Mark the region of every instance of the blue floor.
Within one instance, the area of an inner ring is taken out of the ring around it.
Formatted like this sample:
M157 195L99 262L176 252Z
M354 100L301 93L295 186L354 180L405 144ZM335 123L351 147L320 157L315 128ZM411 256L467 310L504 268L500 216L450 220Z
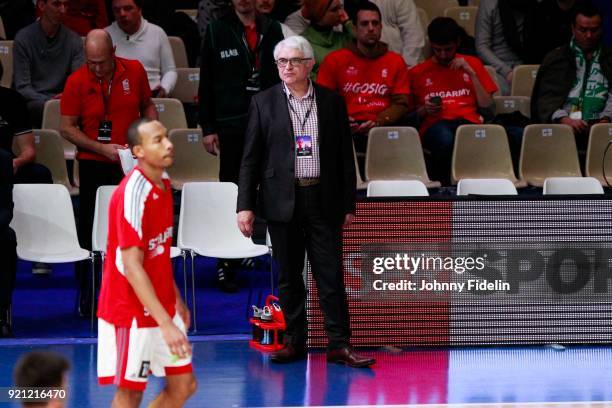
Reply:
M544 347L516 348L477 348L398 351L371 350L365 352L379 359L374 368L362 370L327 364L323 352L311 352L307 361L279 366L270 362L267 356L249 348L247 341L250 330L246 317L250 285L256 288L254 294L267 293L269 278L266 260L261 261L256 271L242 270L239 276L242 290L235 294L223 294L214 288L214 260L198 258L196 271L198 336L190 337L194 344L194 367L199 383L197 394L188 403L187 407L258 407L327 406L470 403L506 403L549 402L612 401L612 347L572 347L562 351ZM52 275L40 277L31 274L31 264L20 261L14 300L14 324L16 339L0 341L0 387L11 386L11 369L21 354L36 348L52 349L68 356L72 365L69 380L70 393L67 407L109 407L115 388L98 386L96 379L96 340L89 337L89 320L76 317L76 283L72 264L55 266ZM147 405L163 387L163 380L154 378L147 389L142 407ZM182 266L180 260L175 266L177 283L182 286Z
M194 367L199 383L197 394L188 403L188 407L216 407L330 406L456 403L512 403L547 402L612 401L612 347L574 347L561 352L547 347L527 348L473 348L446 350L424 350L395 352L385 351L371 351L365 353L377 357L378 363L371 369L354 369L325 363L325 353L311 353L307 361L285 365L276 365L270 362L267 356L248 348L247 341L215 341L209 340L194 343ZM96 345L82 344L46 346L63 354L71 360L69 407L109 407L114 391L113 387L97 386L95 373ZM0 387L10 386L10 372L19 355L34 348L26 344L0 347ZM153 378L145 394L143 406L152 399L163 386L163 380Z

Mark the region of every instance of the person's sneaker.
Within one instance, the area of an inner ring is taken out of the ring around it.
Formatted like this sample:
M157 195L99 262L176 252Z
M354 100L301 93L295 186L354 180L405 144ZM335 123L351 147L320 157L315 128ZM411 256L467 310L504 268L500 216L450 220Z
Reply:
M238 291L238 287L232 279L233 273L230 268L227 262L223 262L218 266L217 271L217 284L220 290L227 293L234 293Z
M33 263L32 269L32 273L36 275L50 275L52 270L51 271L51 267L49 264L45 263L35 262L37 263Z

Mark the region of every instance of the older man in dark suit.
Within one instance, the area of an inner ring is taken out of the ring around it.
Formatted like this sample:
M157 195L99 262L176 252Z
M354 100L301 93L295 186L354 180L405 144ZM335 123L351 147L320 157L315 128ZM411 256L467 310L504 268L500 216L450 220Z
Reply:
M238 226L245 236L251 236L259 186L259 213L267 220L275 257L280 269L279 282L279 293L287 324L284 349L272 355L273 362L285 363L305 358L307 333L305 308L306 292L302 275L305 250L308 254L317 286L327 334L329 339L327 361L357 367L366 367L375 363L374 359L364 358L351 349L348 309L344 285L341 255L341 228L350 224L354 218L355 204L355 171L349 122L343 99L338 95L311 82L308 78L314 64L312 46L302 37L294 36L279 42L274 51L274 56L282 82L253 97L250 107L244 152L239 179L238 212Z

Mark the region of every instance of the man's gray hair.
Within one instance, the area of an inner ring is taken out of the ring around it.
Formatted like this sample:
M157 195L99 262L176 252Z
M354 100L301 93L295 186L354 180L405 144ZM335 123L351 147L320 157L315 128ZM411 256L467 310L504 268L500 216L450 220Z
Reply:
M308 40L301 36L290 36L279 42L275 47L273 53L274 59L277 60L280 53L283 49L287 48L297 50L302 52L304 58L314 58L314 52L312 47Z

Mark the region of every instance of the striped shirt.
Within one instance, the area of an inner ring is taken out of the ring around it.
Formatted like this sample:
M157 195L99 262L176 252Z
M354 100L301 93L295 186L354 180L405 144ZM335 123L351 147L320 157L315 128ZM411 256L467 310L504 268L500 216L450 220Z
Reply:
M311 82L309 82L309 89L305 96L301 98L297 98L292 95L285 83L283 83L283 89L286 95L292 126L294 139L305 136L310 136L312 141L312 154L307 157L299 157L297 153L298 143L295 143L295 178L320 178L319 136L318 125L317 107L314 89Z

